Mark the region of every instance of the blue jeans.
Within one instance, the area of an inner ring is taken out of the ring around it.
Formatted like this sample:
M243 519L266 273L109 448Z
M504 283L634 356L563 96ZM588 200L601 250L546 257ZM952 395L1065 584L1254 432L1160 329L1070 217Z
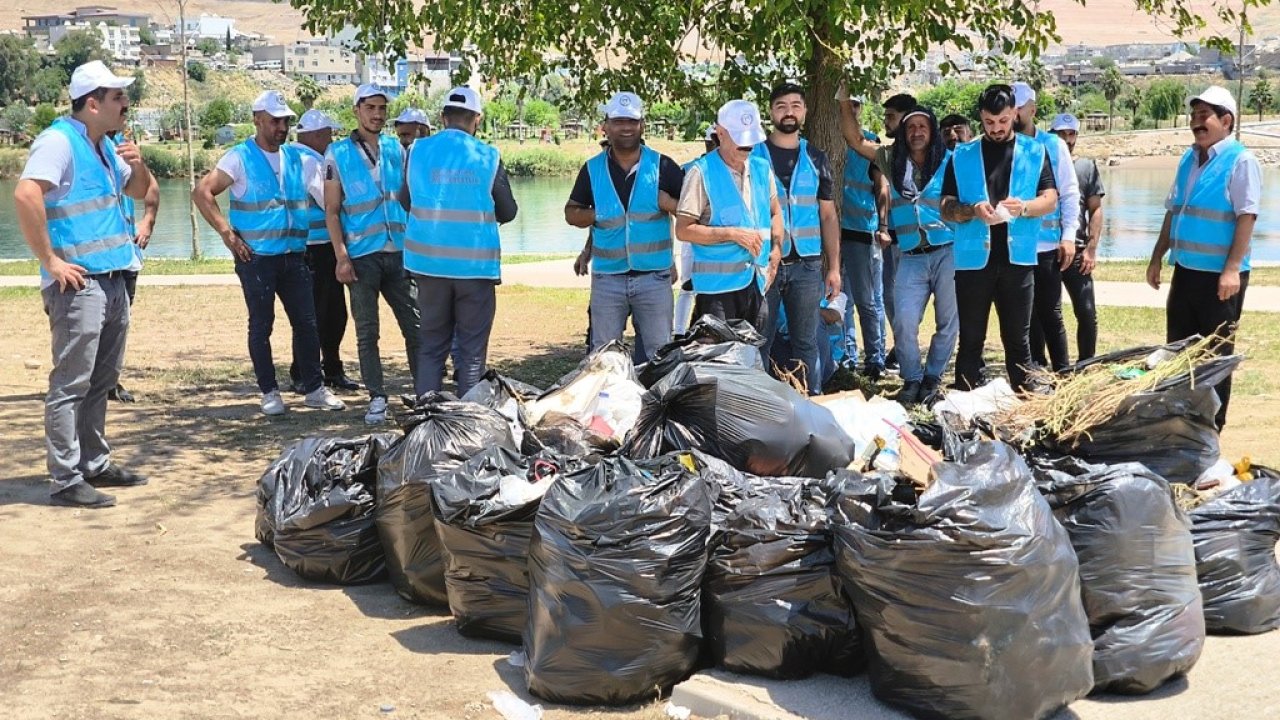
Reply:
M351 300L351 315L355 324L359 362L362 379L371 397L387 397L379 345L380 329L379 297L385 300L392 311L404 341L411 375L416 378L420 320L413 280L403 264L403 254L399 252L378 252L351 259L357 281L348 286Z
M259 390L264 394L278 389L270 339L275 320L275 297L279 297L292 327L293 357L298 365L300 382L303 391L308 393L322 386L319 338L313 297L312 278L302 252L277 255L252 255L248 262L235 261L235 270L240 280L249 315L248 348Z
M929 253L916 255L902 254L897 270L895 295L896 309L893 325L901 377L904 382L921 380L922 376L941 377L955 348L959 332L959 320L955 288L955 273L952 247L947 246ZM927 357L922 369L918 336L927 303L932 294L934 302L935 330L930 341Z
M841 258L844 284L853 301L846 306L846 332L852 334L856 332L853 320L853 309L857 309L858 326L861 330L865 364L883 367L885 354L883 324L883 261L881 249L875 242L865 243L854 240L842 240ZM856 341L849 355L851 360L856 360ZM851 232L846 230L842 232L847 236Z
M880 311L882 341L886 350L897 345L895 318L895 282L902 255L899 245L896 241L887 248L882 249L882 289L878 298L878 304ZM894 332L893 342L889 343L889 336L886 332L886 326Z
M824 294L825 286L821 257L812 257L790 264L779 265L777 277L765 295L770 319L763 331L766 341L762 351L765 358L770 357L772 345L777 332L780 305L785 309L791 348L785 370L793 373L798 366L803 365L810 394L820 394L822 383L817 339L818 311Z
M629 274L614 274L592 273L590 302L591 346L593 350L615 340L622 340L629 315L637 335L637 344L649 358L672 339L674 303L670 270Z

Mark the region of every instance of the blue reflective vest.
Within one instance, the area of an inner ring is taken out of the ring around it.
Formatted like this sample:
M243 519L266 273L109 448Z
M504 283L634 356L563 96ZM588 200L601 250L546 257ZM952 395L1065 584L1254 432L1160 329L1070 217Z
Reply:
M304 251L307 235L307 195L303 182L300 154L287 144L279 149L283 184L254 138L250 137L229 151L239 153L246 176L246 190L242 198L231 198L229 222L256 255L278 255Z
M1198 151L1194 146L1186 152L1180 162L1175 181L1170 212L1171 263L1190 269L1218 273L1224 270L1234 236L1237 218L1229 196L1229 183L1236 164L1247 151L1241 143L1231 138L1203 167L1194 187L1188 187L1191 172L1198 162ZM1240 267L1241 272L1251 270L1250 254L1246 253Z
M492 191L499 166L498 150L461 130L446 129L414 143L409 162L409 185L411 205L405 243L404 265L412 272L429 276L459 279L500 279L501 244Z
M841 215L841 227L848 230L873 233L879 228L874 189L869 173L871 162L852 150L846 150ZM863 137L876 142L879 138L864 129Z
M817 193L819 185L819 177L817 169L809 155L806 140L801 139L797 161L790 180L790 187L784 187L779 177L777 184L777 192L782 205L784 224L784 238L781 250L783 257L790 255L794 243L798 253L801 257L813 257L821 254L822 246L820 217ZM753 153L773 165L766 143L759 143L753 149Z
M890 223L894 229L902 252L910 251L920 245L920 231L924 231L930 245L940 246L952 243L954 239L954 229L952 225L942 220L940 207L946 168L951 156L947 153L924 188L913 198L909 199L901 195L894 184L890 182L891 207L889 217Z
M127 269L134 261L133 236L123 212L122 203L124 180L124 164L115 153L114 146L110 141L103 141L103 152L112 167L108 169L78 124L67 118L60 118L43 132L62 133L69 141L74 169L73 181L69 193L57 200L44 199L52 251L61 259L84 267L89 274L98 274Z
M987 191L985 168L980 138L956 147L951 157L957 183L960 204L971 205L990 201ZM1024 135L1016 134L1010 183L1009 196L1027 202L1035 200L1045 152L1043 146ZM975 218L967 222L956 224L954 236L956 270L972 270L984 268L989 258L991 237L990 228L982 220ZM1037 263L1036 247L1041 225L1040 218L1013 218L1008 224L1009 250L1010 262L1016 265L1033 266Z
M121 208L129 234L131 238L137 238L137 229L136 208L134 199L122 193L119 195ZM141 270L143 261L142 249L136 243L133 243L134 259L127 270L136 272ZM117 145L116 139L111 135L107 135L105 139L114 149Z
M341 178L344 196L341 213L344 238L349 256L353 259L378 252L403 250L406 227L406 215L398 199L404 172L403 151L397 139L385 134L379 136L379 180L375 178L361 149L353 137L347 137L333 143L330 150Z
M658 206L660 154L642 145L640 161L634 171L636 175L626 210L619 198L609 172L607 150L588 160L587 166L595 207L596 220L592 230L592 271L605 274L618 274L630 271L656 271L670 269L673 261L670 217Z
M758 232L762 240L760 254L754 258L737 243L727 242L710 245L692 244L693 255L692 282L695 293L717 294L742 290L755 281L759 290L764 292L765 274L771 249L770 164L755 154L748 156L750 187L744 189L751 193L751 213L747 211L743 196L734 182L731 172L717 151L696 160L710 204L710 226L752 229Z
M325 208L317 203L308 190L307 195L308 203L307 214L307 245L320 245L330 243L330 238L327 230ZM295 148L304 156L312 158L323 173L324 157L319 152L301 143L295 143L291 146ZM303 176L305 190L309 179Z
M1054 208L1052 212L1040 218L1041 222L1039 240L1039 247L1048 250L1049 245L1057 247L1062 240L1061 215L1061 201ZM1036 134L1032 139L1041 144L1044 148L1049 158L1055 182L1058 176L1059 168L1060 146L1065 143L1054 133L1044 132L1037 129Z

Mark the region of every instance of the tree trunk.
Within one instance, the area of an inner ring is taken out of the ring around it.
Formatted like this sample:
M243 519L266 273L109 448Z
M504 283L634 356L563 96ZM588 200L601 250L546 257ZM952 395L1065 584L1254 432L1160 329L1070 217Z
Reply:
M1109 101L1108 124L1108 133L1112 132L1113 128L1113 122L1115 102L1113 101Z
M840 61L820 43L814 43L814 50L806 69L807 80L806 99L808 111L805 133L807 140L826 153L830 161L832 174L836 184L835 200L838 208L841 198L841 191L846 145L841 132L839 106L835 98L843 72Z

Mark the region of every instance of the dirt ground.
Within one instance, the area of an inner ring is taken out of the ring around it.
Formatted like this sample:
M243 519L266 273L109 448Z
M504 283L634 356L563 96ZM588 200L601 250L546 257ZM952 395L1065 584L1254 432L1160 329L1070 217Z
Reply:
M245 312L236 288L141 288L131 333L125 382L141 401L111 407L108 429L117 461L151 477L149 486L119 490L116 508L93 511L48 507L41 413L49 366L48 328L34 290L0 289L0 579L0 718L497 718L485 700L486 690L522 691L522 675L505 662L510 646L460 638L446 613L409 605L384 584L357 588L316 587L298 580L253 539L254 483L283 446L309 433L363 434L363 398L349 395L346 413L303 410L299 396L286 396L291 412L276 420L261 417L244 344ZM577 362L585 324L585 293L503 287L491 358L500 370L543 385ZM1270 453L1280 415L1265 379L1233 412L1246 430L1227 429L1228 453L1243 454L1247 446ZM392 390L408 390L405 357L388 313L382 322ZM551 719L596 715L624 719L665 717L656 706L616 710L551 708ZM288 356L288 325L282 318L275 335L277 361L283 378ZM1104 348L1145 338L1142 329L1103 334ZM1265 654L1226 659L1251 676ZM344 353L356 375L353 331L349 331ZM1276 645L1232 645L1246 651Z

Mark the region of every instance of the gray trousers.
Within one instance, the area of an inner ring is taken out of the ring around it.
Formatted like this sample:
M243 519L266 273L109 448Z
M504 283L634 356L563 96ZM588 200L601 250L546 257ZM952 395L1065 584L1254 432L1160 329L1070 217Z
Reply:
M61 290L55 285L42 289L43 303L50 322L53 368L49 377L49 390L45 403L45 426L48 469L53 481L52 492L56 493L103 471L109 463L110 449L104 435L108 393L117 386L122 367L130 316L129 300L124 276L118 273L113 276L89 276L82 290Z
M403 266L403 254L399 252L378 252L353 259L352 263L357 279L349 288L351 300L351 314L355 325L360 370L362 379L371 397L386 397L383 369L379 347L380 325L378 297L383 297L393 312L404 340L411 373L416 382L418 371L419 315L412 278Z
M486 369L488 345L496 311L496 281L476 279L451 279L415 274L421 320L421 331L416 392L418 396L443 389L445 361L453 351L457 395L462 396L480 381Z

